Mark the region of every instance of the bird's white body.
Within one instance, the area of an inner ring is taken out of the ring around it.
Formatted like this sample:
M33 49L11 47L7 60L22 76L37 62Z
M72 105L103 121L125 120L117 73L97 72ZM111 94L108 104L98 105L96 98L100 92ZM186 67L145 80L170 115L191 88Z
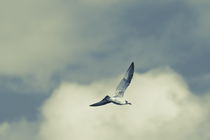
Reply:
M126 105L127 103L125 99L121 97L113 96L114 97L110 97L110 101L115 104L120 105Z

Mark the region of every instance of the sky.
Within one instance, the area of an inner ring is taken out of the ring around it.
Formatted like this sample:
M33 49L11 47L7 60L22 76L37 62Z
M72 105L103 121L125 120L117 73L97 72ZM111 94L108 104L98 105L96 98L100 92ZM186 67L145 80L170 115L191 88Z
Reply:
M14 1L10 0L0 0L0 115L0 139L9 140L43 140L96 139L100 137L103 140L109 139L114 140L118 139L171 140L184 140L188 139L197 140L209 140L210 120L209 104L210 94L209 84L210 80L210 45L210 21L209 17L210 9L210 2L206 0L128 0L108 0L104 1L90 0L33 0L29 1L25 0ZM99 108L90 108L89 105L114 92L116 87L122 76L132 61L135 63L135 72L133 80L125 95L132 106L118 106L110 104Z

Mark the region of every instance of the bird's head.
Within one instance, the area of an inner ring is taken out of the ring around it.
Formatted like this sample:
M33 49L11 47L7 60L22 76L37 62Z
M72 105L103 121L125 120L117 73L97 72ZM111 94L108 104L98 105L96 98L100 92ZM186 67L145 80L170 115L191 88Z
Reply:
M129 103L126 99L125 102L125 103L131 105L133 104Z

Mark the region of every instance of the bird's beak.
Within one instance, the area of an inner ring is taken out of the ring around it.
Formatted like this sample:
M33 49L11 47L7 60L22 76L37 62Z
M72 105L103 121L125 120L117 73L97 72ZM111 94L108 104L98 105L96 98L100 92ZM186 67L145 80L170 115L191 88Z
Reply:
M132 105L130 102L129 105Z

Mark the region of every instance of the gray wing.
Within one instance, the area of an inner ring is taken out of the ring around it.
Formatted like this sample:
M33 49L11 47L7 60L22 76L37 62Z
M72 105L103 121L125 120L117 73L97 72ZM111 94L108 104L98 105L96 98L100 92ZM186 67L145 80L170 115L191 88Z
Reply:
M126 89L129 85L132 79L134 71L134 63L132 62L128 69L123 78L120 82L116 89L115 94L115 96L119 97L123 97L124 95L124 93Z
M89 105L92 106L99 106L107 104L111 102L109 99L111 98L108 96L107 96L105 97L100 101L96 103Z

